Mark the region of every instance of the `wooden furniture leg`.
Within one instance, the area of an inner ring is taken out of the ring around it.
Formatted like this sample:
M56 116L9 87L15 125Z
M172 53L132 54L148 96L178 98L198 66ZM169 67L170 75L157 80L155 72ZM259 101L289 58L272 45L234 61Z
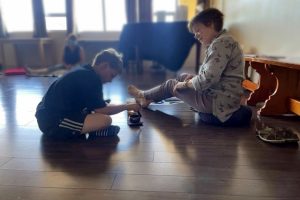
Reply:
M260 77L260 81L258 89L252 94L250 99L247 101L248 105L257 106L258 103L262 105L258 106L261 107L261 114L265 115L269 115L274 113L274 110L271 110L266 106L268 101L270 100L273 95L277 92L278 86L278 80L276 76L271 72L268 65L266 64L261 63L249 62L248 65L254 69L255 69L257 73L259 73Z

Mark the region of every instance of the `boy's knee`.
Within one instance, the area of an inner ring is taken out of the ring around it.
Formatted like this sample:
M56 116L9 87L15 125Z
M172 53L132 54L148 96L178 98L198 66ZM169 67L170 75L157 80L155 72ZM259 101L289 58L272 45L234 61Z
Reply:
M83 128L82 129L82 133L90 132L93 131L97 130L110 126L112 123L112 118L108 115L101 114L99 113L94 113L96 114L92 114L88 115L84 122Z
M109 115L105 115L104 117L104 121L106 125L111 125L112 123L112 119Z

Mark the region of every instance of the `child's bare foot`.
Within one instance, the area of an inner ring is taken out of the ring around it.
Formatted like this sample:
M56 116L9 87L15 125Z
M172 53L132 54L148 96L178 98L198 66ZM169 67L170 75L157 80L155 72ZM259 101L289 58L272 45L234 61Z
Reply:
M144 96L141 90L140 90L134 86L133 85L129 85L128 88L128 93L135 98L136 102L141 105L141 107L145 108L149 106L148 105L152 102L151 100L147 100Z

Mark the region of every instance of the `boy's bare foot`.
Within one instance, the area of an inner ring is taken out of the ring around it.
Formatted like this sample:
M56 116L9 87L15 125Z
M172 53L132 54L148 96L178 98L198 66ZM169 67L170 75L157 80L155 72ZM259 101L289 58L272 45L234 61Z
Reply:
M141 107L145 108L149 106L148 105L152 102L151 100L147 100L144 96L141 90L140 90L134 86L133 85L129 85L128 88L128 93L135 98L136 102L141 105Z

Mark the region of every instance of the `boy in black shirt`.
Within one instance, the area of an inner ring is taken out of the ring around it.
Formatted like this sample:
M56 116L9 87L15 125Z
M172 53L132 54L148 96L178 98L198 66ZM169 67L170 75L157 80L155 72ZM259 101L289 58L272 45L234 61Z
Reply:
M127 110L139 111L140 107L137 103L132 103L117 105L107 104L103 99L102 85L107 82L111 82L114 77L121 73L122 69L122 57L113 49L107 49L97 54L94 59L92 65L87 65L82 67L78 67L66 74L52 83L42 100L37 107L36 116L39 127L42 132L50 136L61 138L80 137L88 133L90 137L99 136L114 136L118 134L120 127L111 125L112 121L111 117L109 115L115 114Z

